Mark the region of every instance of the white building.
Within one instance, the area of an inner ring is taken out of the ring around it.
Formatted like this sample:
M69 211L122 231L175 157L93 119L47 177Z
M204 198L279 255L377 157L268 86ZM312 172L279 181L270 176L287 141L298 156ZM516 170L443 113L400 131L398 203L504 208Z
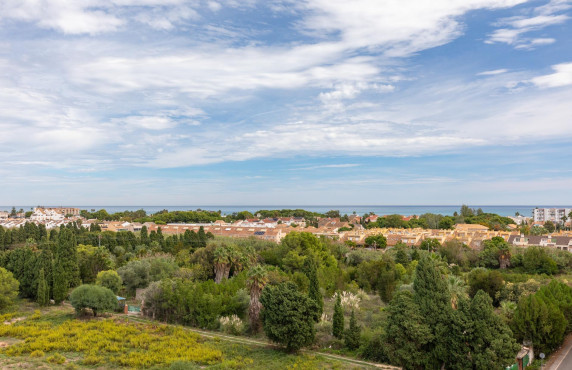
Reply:
M34 210L33 214L30 216L30 220L35 221L60 221L64 219L65 215L53 209L51 209L36 207Z
M533 218L534 222L542 222L551 221L557 223L562 223L564 216L565 216L568 222L568 215L572 212L572 208L535 208L533 211Z

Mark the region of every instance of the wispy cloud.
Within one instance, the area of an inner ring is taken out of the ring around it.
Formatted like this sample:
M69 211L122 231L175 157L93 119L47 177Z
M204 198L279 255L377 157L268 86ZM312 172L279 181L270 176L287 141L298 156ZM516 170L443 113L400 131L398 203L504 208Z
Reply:
M490 44L497 43L506 43L518 49L527 49L531 50L538 46L550 44L555 42L556 38L538 37L530 37L525 35L535 31L541 30L549 26L561 24L569 20L570 16L566 14L558 14L570 9L572 6L568 0L551 0L548 4L534 8L529 16L518 16L501 19L497 22L497 26L501 27L492 32L489 37L485 42Z
M509 71L506 69L497 69L495 70L484 71L477 74L477 75L482 76L487 76L503 74Z

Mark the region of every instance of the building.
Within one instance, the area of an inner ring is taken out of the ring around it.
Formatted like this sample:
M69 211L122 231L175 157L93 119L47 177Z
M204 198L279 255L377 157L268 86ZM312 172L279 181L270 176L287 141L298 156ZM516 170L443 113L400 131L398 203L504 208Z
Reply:
M537 246L550 247L561 250L572 251L572 237L566 236L554 236L552 235L544 236L524 235L511 235L508 240L508 243L517 246L525 247L530 246Z
M568 219L568 215L572 212L572 208L535 208L533 211L533 222L543 222L550 221L556 223L563 223L563 221Z
M0 219L6 219L8 218L10 213L6 211L0 211Z

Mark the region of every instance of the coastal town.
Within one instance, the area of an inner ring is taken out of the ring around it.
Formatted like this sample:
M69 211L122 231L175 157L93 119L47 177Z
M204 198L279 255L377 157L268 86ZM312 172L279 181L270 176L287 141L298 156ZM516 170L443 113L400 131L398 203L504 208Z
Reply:
M29 211L0 211L0 226L9 229L23 227L27 223L42 224L48 230L72 223L76 223L88 229L93 225L97 225L103 231L119 232L126 231L137 233L144 227L150 232L159 230L165 235L179 235L189 231L197 233L202 228L205 232L213 235L234 238L255 238L279 243L290 232L301 231L343 242L351 246L364 246L368 237L382 234L387 240L387 247L392 247L401 243L410 247L419 247L424 240L436 239L442 244L455 239L473 249L480 249L484 240L500 237L512 245L521 247L534 246L552 247L559 250L572 251L572 243L571 218L567 216L572 213L572 209L564 208L536 208L531 210L531 216L516 215L507 217L514 221L502 230L491 230L488 226L471 223L458 223L449 228L434 229L417 227L413 228L377 227L369 227L381 218L390 216L372 214L361 216L353 214L345 217L317 217L312 224L303 217L257 217L237 220L230 222L220 219L213 222L195 223L174 223L160 224L153 222L136 222L124 220L116 221L89 219L81 216L81 209L72 207L36 207ZM542 228L548 223L559 225L558 229L541 235L524 235L522 226ZM399 215L404 222L420 217L416 215Z

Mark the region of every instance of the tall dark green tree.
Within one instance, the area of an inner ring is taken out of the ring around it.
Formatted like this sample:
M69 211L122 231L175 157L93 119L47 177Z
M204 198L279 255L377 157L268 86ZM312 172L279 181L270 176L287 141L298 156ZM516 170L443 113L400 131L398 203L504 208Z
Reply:
M511 325L516 337L520 341L527 340L532 341L535 351L549 353L555 350L562 343L568 323L564 315L559 309L557 305L550 301L546 302L540 294L531 294L520 299L512 321Z
M451 307L451 298L445 277L441 274L436 262L431 258L425 257L420 260L416 270L416 275L413 286L414 290L414 301L418 305L420 313L431 330L433 339L425 345L426 363L426 368L450 367L454 367L466 361L466 349L463 343L463 320L460 313Z
M414 301L412 293L408 291L398 291L392 300L387 310L389 314L387 320L383 338L386 348L386 352L389 356L392 363L407 369L417 369L422 368L426 360L426 352L428 348L428 344L434 340L431 328L428 326L417 305Z
M202 225L199 229L198 234L199 247L206 247L207 243L207 237L204 230L203 226Z
M337 339L342 339L344 331L344 315L341 303L341 296L338 292L336 295L336 302L334 308L332 323L332 333Z
M317 315L318 321L321 316L323 312L323 298L320 289L319 282L317 274L317 267L315 262L313 258L309 257L306 261L306 274L309 280L309 284L308 293L309 297L315 301L317 305L318 309Z
M68 288L68 284L65 271L63 270L63 266L60 264L54 263L53 272L53 298L56 304L63 302L67 296Z
M66 288L67 289L80 285L80 274L77 255L77 244L74 232L68 228L62 228L59 233L55 256L55 264L60 266L63 272Z
M49 286L46 279L43 267L39 273L38 280L38 284L36 300L39 305L42 306L46 306L49 302Z
M140 233L140 239L141 243L145 245L149 245L149 239L148 230L146 226L142 226Z
M344 340L345 344L348 349L353 350L357 349L360 345L361 327L357 323L354 310L353 309L350 318L349 329L345 333Z
M520 348L520 345L516 343L512 332L506 323L498 316L493 312L492 300L486 292L479 290L469 304L464 304L462 308L464 312L466 320L465 335L465 341L469 349L469 360L474 369L491 369L499 367L499 365L511 365L514 361L515 356Z
M263 308L261 315L264 331L268 338L273 341L284 345L290 351L296 351L300 348L312 344L315 338L315 330L314 326L317 314L317 310L316 303L306 295L299 292L295 284L290 282L286 282L275 286L268 286L264 289L260 298Z

